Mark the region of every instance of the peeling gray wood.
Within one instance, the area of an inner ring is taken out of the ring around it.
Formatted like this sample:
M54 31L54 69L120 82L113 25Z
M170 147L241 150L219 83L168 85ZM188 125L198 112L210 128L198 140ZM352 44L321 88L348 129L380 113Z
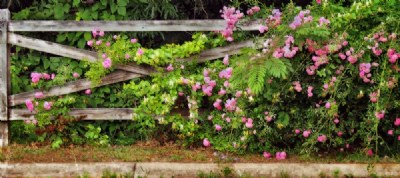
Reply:
M149 20L127 21L42 21L38 20L24 21L11 21L9 27L9 31L18 31L41 32L56 32L54 31L63 32L90 31L96 28L99 28L104 31L174 31L219 31L224 29L226 25L226 21L222 19L217 19L213 20ZM238 26L241 30L248 31L256 31L260 28L260 23L256 21L251 21Z
M9 86L10 88L9 81L9 64L10 66L9 58L9 54L7 44L7 30L8 22L10 18L10 13L8 9L0 9L0 147L6 146L9 142L8 125L8 104Z
M14 45L20 46L26 48L61 56L79 60L85 59L91 62L96 62L99 58L98 54L95 52L59 44L43 40L28 37L20 35L13 33L8 33L8 43ZM149 75L152 70L151 68L146 68L133 63L129 65L117 65L116 68L131 72L145 75Z
M180 62L188 62L195 61L199 63L202 63L207 61L216 59L221 58L228 54L228 55L232 55L239 54L241 49L247 47L253 47L256 45L250 40L249 40L237 43L233 43L229 45L222 47L215 48L207 50L204 51L196 55L194 55L190 57L182 59L178 59L175 61Z
M24 103L26 99L33 99L34 97L34 93L39 91L43 92L44 96L47 97L54 96L58 96L67 94L84 90L92 87L91 85L91 81L86 79L80 79L82 80L72 81L74 82L69 82L61 86L52 87L48 91L38 90L11 95L10 100L10 105L13 106ZM135 78L141 77L144 75L123 71L119 70L109 74L106 76L102 78L102 82L97 86L96 87L112 84L128 80Z
M70 116L77 117L83 117L82 120L132 120L133 116L133 109L131 108L85 108L83 109L72 109L69 113ZM10 114L10 119L11 121L18 120L33 120L36 113L30 111L26 109L11 109Z

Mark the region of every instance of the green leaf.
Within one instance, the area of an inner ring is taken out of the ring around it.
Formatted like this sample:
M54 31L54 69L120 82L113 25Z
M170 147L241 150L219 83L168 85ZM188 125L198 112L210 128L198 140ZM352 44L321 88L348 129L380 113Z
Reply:
M126 15L126 7L125 6L121 6L119 7L118 8L118 14L124 16Z
M73 0L73 7L78 7L81 1L82 0Z
M92 34L89 32L85 32L84 35L84 39L87 41L91 39L92 39Z
M61 4L57 4L56 6L55 4L54 11L54 18L58 20L60 20L64 19L64 8Z
M57 37L56 42L60 42L58 43L63 42L66 40L67 36L66 34L61 34L57 35Z
M286 78L288 74L288 71L286 66L284 62L279 59L273 58L269 59L268 59L265 64L267 69L271 75L277 78Z
M106 6L107 4L107 0L100 0L100 1L103 6Z
M127 0L117 0L118 7L119 6L125 6L123 7L127 6L128 3Z
M115 3L111 3L110 8L111 8L111 12L112 14L116 12L117 10L117 5Z
M278 128L280 128L285 127L289 125L290 115L285 112L281 112L279 113L278 114L278 118L276 123L277 123Z

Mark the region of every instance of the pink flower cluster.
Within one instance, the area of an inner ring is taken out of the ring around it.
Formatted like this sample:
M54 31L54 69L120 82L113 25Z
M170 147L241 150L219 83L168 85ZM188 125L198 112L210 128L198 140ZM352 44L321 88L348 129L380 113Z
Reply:
M317 141L322 143L326 142L327 138L326 135L321 135L317 137Z
M285 41L285 46L282 48L278 48L274 51L273 56L273 57L278 58L284 57L289 58L293 58L299 49L298 47L295 47L290 44L294 44L294 40L293 36L287 36L287 39Z
M306 67L306 71L308 75L315 75L315 71L318 70L319 66L326 64L329 62L329 58L327 56L328 54L336 52L342 48L343 46L347 46L349 42L345 41L341 43L343 44L330 45L326 45L319 49L315 49L316 45L317 46L316 42L310 39L306 39L307 48L310 53L315 52L316 56L312 56L312 60L314 63L314 65L308 66ZM344 60L346 57L344 54L340 53L339 56L344 55Z
M387 53L389 60L389 62L393 64L396 63L398 58L400 58L400 53L396 53L395 49L391 48L389 48Z
M394 122L394 124L396 127L400 126L400 118L396 118Z
M34 95L34 96L36 99L40 99L44 98L44 96L43 92L36 92Z
M25 104L28 110L32 112L34 110L34 106L32 100L28 99L26 101L25 99Z
M213 104L214 107L218 110L222 110L222 105L221 107L222 100L221 99L217 99Z
M226 23L226 27L225 28L221 33L226 40L228 41L232 41L234 40L232 35L236 25L239 20L244 17L244 14L237 10L233 7L226 7L224 6L222 11L221 12L221 17L225 19Z
M305 23L311 22L313 19L314 18L310 15L310 11L308 10L304 10L306 11L300 11L298 15L294 17L294 21L288 26L293 29L293 30L299 27L300 26Z
M301 92L302 91L302 87L301 86L300 81L295 81L293 82L294 88L297 92Z
M372 103L376 103L378 100L379 96L378 92L371 92L373 93L369 94L370 100Z
M320 17L319 22L319 26L327 25L330 24L330 21L323 17Z
M55 78L55 74L54 73L50 75L51 74L43 73L32 72L30 76L31 76L31 81L36 84L37 83L41 80L39 79L51 80Z
M103 32L100 28L96 28L92 30L92 34L95 39L97 36L103 37L105 33L104 34L104 30Z
M246 14L247 13L249 15L254 15L252 14L256 13L260 11L260 7L256 6L252 7L251 9L247 10Z
M276 157L277 160L282 160L286 159L286 152L277 152L275 157Z
M236 106L237 102L235 98L230 98L232 99L228 99L225 104L225 107L227 111L234 111L236 110Z
M211 145L210 141L206 138L204 138L203 141L203 146L206 147L210 147Z
M279 9L276 9L272 10L272 15L269 16L265 21L266 25L264 27L263 25L259 27L259 32L262 33L263 33L269 30L268 26L273 27L275 27L281 24L281 16L282 14Z
M367 83L371 82L371 64L369 63L361 63L359 66L359 75L363 80L366 84Z
M245 124L246 128L252 128L253 126L253 120L251 118L247 118L247 120L245 117L246 121Z
M277 160L282 160L286 159L287 154L285 154L287 153L283 151L281 152L276 152L275 157ZM269 152L264 151L263 154L264 158L268 159L272 158L272 154Z
M267 122L271 122L273 119L274 117L275 116L267 111L264 112L265 118L265 119Z
M28 110L32 112L33 112L36 104L37 107L38 103L37 101L35 104L35 106L32 100L31 99L27 99L26 101L25 99L25 104ZM51 110L51 108L53 104L53 102L46 102L48 101L44 102L43 107L46 110Z
M175 70L174 69L172 65L173 64L169 64L166 69L168 72Z
M112 64L112 60L110 58L106 58L103 62L104 63L102 63L104 68L106 69L110 68Z
M219 74L219 78L224 79L230 79L232 75L233 69L234 68L229 67L229 68L222 70Z
M223 59L223 64L225 65L229 65L229 55L225 55L225 57Z
M374 45L373 47L369 47L376 56L380 56L382 53L383 52L382 49L379 48L379 43L380 43L384 42L383 43L388 41L389 40L385 37L383 32L378 32L380 33L375 33L372 38L373 39L370 39L374 41ZM365 39L368 40L368 38Z
M381 112L376 112L375 115L376 118L380 120L384 118L385 114L385 111L379 111Z
M312 97L313 96L313 92L312 92L314 88L313 86L308 86L307 90L308 96L308 97Z
M94 38L99 37L103 37L105 33L103 33L105 32L99 29L101 28L96 28L92 30L92 34ZM88 42L87 40L87 45L91 47L94 45L92 44L100 45L102 44L102 40L96 40L98 41L90 40ZM108 41L107 43L109 43Z
M308 138L311 133L311 130L304 130L303 133L303 137Z

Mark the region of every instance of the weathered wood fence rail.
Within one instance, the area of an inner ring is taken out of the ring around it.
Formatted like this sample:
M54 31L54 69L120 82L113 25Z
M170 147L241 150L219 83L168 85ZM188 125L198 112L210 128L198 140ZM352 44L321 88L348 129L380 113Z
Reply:
M34 98L34 93L39 90L10 95L10 73L9 69L10 63L9 52L11 45L14 45L35 50L78 60L86 59L93 62L99 59L98 54L95 52L76 48L51 42L19 35L13 32L68 32L91 31L95 28L100 28L105 31L215 31L224 29L225 25L225 20L165 20L143 21L10 21L10 11L6 9L0 9L0 140L0 147L8 145L9 141L9 135L8 130L10 121L21 120L32 120L35 114L25 109L11 109L10 107L25 103L25 99ZM85 120L130 120L132 117L132 109L120 108L100 108L88 109L72 109L70 113L73 116L86 116ZM153 72L152 68L132 63L128 65L118 65L116 71L109 74L102 79L102 83L99 86L107 85L149 75ZM207 50L185 59L176 59L180 62L190 61L203 62L220 58L227 54L232 55L238 53L241 48L255 46L251 40L238 43L233 43L227 46ZM46 97L63 95L84 90L91 87L91 81L84 79L73 81L60 86L56 86L45 91L42 91ZM250 21L238 27L242 30L251 31L259 29L259 24L255 21Z

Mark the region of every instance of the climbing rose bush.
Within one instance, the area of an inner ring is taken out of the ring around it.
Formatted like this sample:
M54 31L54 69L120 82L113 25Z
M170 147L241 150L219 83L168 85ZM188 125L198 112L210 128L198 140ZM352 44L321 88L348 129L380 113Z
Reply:
M141 46L140 39L133 39L116 35L112 38L104 36L100 29L93 30L93 39L86 44L99 52L100 62L93 64L91 69L86 75L97 81L100 77L114 70L114 66L131 62L150 65L158 71L147 80L133 81L129 84L125 85L120 95L140 101L134 105L134 120L149 131L154 131L161 127L167 127L171 129L169 133L178 142L185 146L198 146L216 150L242 153L247 152L258 152L268 159L275 155L275 159L282 160L294 154L308 154L322 152L347 153L357 151L368 156L390 154L394 154L400 150L400 115L399 68L400 46L397 36L399 30L393 20L399 13L393 4L367 1L356 3L346 7L327 1L316 1L313 6L302 9L291 4L281 9L251 6L247 10L245 15L235 7L223 7L220 16L226 20L226 26L224 30L211 34L195 34L192 41L179 45L166 46L159 49L148 49ZM255 44L253 48L246 48L237 55L224 54L222 59L204 64L187 63L176 60L218 45L211 45L218 40L223 40L222 45L241 40L240 36L252 35L241 32L238 26L243 20L265 19L260 22L258 33L252 36ZM43 75L33 74L32 82L39 82ZM32 100L26 100L26 106L31 109L36 106ZM50 109L54 106L49 102L42 104L45 110ZM90 95L92 91L88 90L84 93ZM182 113L176 112L177 107Z

